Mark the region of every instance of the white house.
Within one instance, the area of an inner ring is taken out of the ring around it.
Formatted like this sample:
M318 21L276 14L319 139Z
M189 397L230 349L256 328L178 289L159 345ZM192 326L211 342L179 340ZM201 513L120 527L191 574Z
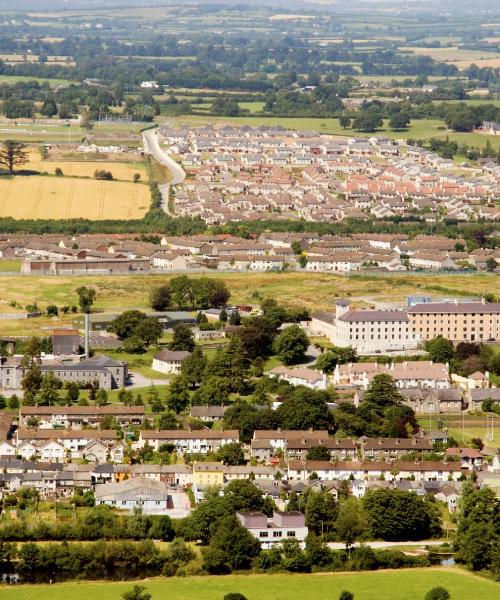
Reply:
M117 483L113 483L99 484L95 486L95 506L106 505L122 510L133 512L139 509L145 514L167 514L172 507L171 502L169 505L169 495L167 485L143 476L140 476Z
M186 351L174 351L165 349L154 356L152 363L152 369L165 374L177 374L180 372L182 361L190 355L190 353Z
M305 547L305 540L309 530L305 524L305 516L301 513L296 511L286 512L282 512L274 511L272 519L269 519L265 514L257 512L246 512L242 511L236 513L240 523L260 542L262 549L269 549L287 539L294 539L298 541L302 548Z

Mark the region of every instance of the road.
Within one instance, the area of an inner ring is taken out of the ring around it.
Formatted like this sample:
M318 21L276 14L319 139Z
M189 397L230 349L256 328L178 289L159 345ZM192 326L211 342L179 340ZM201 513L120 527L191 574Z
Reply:
M169 379L155 379L146 377L140 373L133 371L130 372L131 378L131 384L126 387L129 389L134 389L150 387L153 385L169 385Z
M157 129L149 129L142 132L144 147L144 152L153 156L158 162L166 167L170 171L172 179L169 183L158 186L162 196L162 203L161 207L165 213L170 214L168 204L170 185L175 186L181 184L187 175L180 165L174 160L170 156L167 152L162 149L159 143L157 133Z
M432 546L439 546L443 544L443 540L426 540L417 542L411 541L397 542L381 541L372 541L362 542L363 545L367 545L373 549L377 549L392 548L400 546L402 547L411 546L419 547ZM331 542L327 544L330 549L335 550L340 550L345 548L345 544L341 543L335 543ZM354 545L360 545L360 543Z

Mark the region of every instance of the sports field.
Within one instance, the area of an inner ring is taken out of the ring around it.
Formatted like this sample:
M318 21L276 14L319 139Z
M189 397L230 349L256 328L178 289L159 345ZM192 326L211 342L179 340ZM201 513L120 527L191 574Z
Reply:
M423 600L427 592L434 587L442 586L449 590L452 600L492 600L500 595L500 584L458 569L432 568L388 571L306 575L238 575L211 577L160 578L141 582L152 595L152 600L221 600L228 592L240 592L250 600L336 600L342 590L350 590L357 600ZM119 600L124 592L132 588L133 582L119 583L72 583L48 585L0 587L0 600L86 600L90 597L94 600Z
M150 205L150 192L146 185L115 181L104 181L57 177L29 176L17 176L10 178L0 178L0 217L10 217L18 219L59 219L84 218L96 220L113 219L135 219L143 217Z

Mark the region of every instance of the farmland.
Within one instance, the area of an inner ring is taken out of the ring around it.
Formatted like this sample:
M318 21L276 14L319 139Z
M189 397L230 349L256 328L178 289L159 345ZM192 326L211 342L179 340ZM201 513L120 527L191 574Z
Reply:
M60 168L65 176L74 177L93 177L95 171L104 168L113 174L114 179L124 181L132 181L134 174L139 173L142 179L146 179L146 170L144 162L134 161L127 162L115 161L112 159L104 160L106 156L99 160L87 160L87 155L81 154L76 157L61 155L61 161L57 156L51 157L47 160L42 160L38 152L34 149L30 154L29 162L24 165L23 168L40 172L41 173L45 172L50 174L54 173L55 168ZM96 154L91 157L95 158Z
M98 220L112 218L131 219L143 217L150 205L150 194L148 186L117 181L104 181L59 177L30 176L16 177L0 179L0 216L21 219L35 219L39 218L58 219L83 218Z
M408 570L308 575L234 575L222 577L193 577L149 580L143 584L156 600L221 600L225 593L241 592L251 600L319 600L326 598L337 598L342 590L347 589L354 593L357 600L416 600L423 599L428 590L436 586L443 586L448 589L453 600L492 600L500 590L499 584L457 569L436 568ZM90 595L95 600L118 600L123 592L131 589L132 583L71 583L50 585L16 586L0 588L0 600L62 600L68 598L72 600L86 600Z

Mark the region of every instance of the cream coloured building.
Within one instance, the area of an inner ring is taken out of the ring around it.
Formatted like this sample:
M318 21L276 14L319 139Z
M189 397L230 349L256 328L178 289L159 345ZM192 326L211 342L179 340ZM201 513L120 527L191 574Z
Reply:
M479 302L443 302L418 304L408 308L407 315L410 321L412 332L422 340L429 340L441 335L445 338L455 342L495 341L500 339L500 303L487 303L483 300Z

